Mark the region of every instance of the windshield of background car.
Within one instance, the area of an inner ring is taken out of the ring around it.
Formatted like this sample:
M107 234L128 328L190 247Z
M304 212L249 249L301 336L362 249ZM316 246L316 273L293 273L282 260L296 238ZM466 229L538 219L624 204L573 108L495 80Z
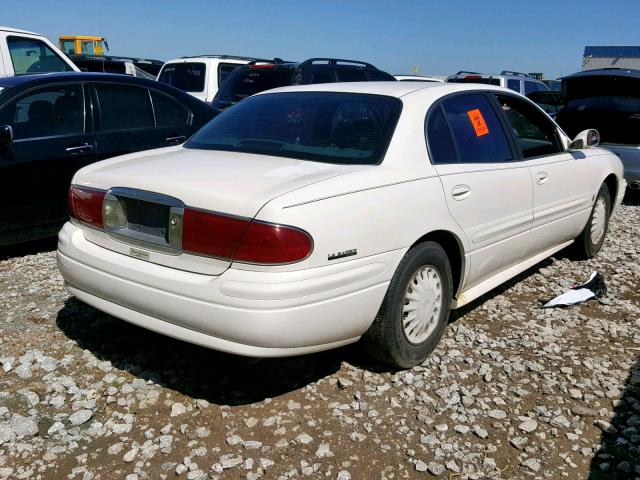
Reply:
M161 83L166 83L186 92L200 92L204 91L206 67L204 63L198 62L186 62L184 63L178 63L166 64L163 68L158 79Z
M402 102L397 98L378 95L331 92L294 92L258 95L243 101L222 113L195 134L184 147L188 148L240 152L278 156L336 164L379 164L389 143L402 108Z
M486 84L500 86L500 81L498 78L480 77L453 77L455 78L448 79L447 82L456 83L465 83Z
M216 100L226 103L235 103L257 93L274 88L292 85L294 70L290 68L269 68L258 65L257 66L244 69L237 69L230 73L218 92L216 96Z

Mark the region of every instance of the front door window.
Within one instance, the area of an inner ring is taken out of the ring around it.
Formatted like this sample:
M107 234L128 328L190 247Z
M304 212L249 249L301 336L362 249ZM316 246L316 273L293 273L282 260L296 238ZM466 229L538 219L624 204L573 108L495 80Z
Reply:
M63 85L43 88L33 91L9 103L0 114L2 124L12 125L15 141L37 138L80 134L84 133L84 105L83 90L81 85Z

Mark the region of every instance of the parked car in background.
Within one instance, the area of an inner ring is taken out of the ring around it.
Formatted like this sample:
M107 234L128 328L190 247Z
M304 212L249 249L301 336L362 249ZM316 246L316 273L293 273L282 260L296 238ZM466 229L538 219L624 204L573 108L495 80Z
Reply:
M363 339L370 352L384 362L403 368L422 363L437 344L447 324L450 307L459 308L570 244L583 258L596 256L604 241L610 216L622 199L625 184L620 160L609 151L591 147L597 138L594 131L581 132L573 143L555 123L529 100L506 89L490 86L396 82L359 82L288 87L254 95L217 116L183 145L104 161L79 170L69 191L73 217L59 233L58 265L69 291L82 301L119 318L172 337L232 353L259 357L297 355L336 347Z
M124 74L151 79L155 79L164 62L158 60L130 57L114 56L104 54L109 50L107 39L101 36L73 35L60 35L59 40L59 47L73 62L81 71Z
M461 71L447 78L445 82L458 83L475 83L492 85L507 88L526 96L537 91L549 91L549 87L543 81L537 80L524 73L509 71L504 70L499 74L482 74L474 72Z
M197 56L184 57L166 62L158 74L157 80L171 85L184 91L207 103L211 102L226 78L234 69L241 65L245 65L253 61L259 61L255 58L227 55L203 55Z
M552 92L560 92L561 90L561 81L559 80L543 79L542 81L547 85Z
M240 67L231 72L213 100L212 105L218 113L245 98L263 91L279 87L294 85L343 82L380 81L397 81L392 75L378 69L371 64L361 61L327 58L312 58L299 63L283 61L277 58L270 62L260 61L255 61Z
M78 69L69 58L44 36L33 32L0 26L0 77L41 73L78 71Z
M599 131L603 147L613 151L621 158L629 188L640 191L640 70L604 69L579 72L561 79L564 105L556 117L559 124L570 136L588 124Z
M95 161L128 153L182 143L213 116L214 112L209 106L170 86L129 76L89 73L53 74L0 78L0 246L52 235L58 230L67 217L66 194L71 179L77 169ZM140 166L151 175L155 174L155 168Z
M441 83L445 81L440 78L428 76L414 75L394 75L397 81L407 81L430 82L434 82Z
M557 113L563 105L560 92L548 91L535 91L526 96L540 107L553 118L554 118Z

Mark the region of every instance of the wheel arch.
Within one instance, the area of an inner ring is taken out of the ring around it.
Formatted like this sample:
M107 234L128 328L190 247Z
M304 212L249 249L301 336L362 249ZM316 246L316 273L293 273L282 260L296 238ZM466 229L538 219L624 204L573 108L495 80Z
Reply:
M613 211L618 193L619 185L618 179L613 172L606 177L602 183L607 185L610 195L610 213Z
M419 238L411 247L418 245L427 241L432 241L437 243L444 249L451 264L453 287L453 298L457 297L460 291L464 277L465 261L463 244L458 236L450 231L446 230L436 230L428 233Z

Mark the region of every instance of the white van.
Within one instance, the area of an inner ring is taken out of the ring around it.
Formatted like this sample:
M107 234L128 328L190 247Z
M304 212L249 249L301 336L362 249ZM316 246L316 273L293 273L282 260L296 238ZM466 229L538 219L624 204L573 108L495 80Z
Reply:
M157 80L171 85L182 90L207 103L211 102L227 75L237 67L258 60L254 58L225 55L205 55L201 56L184 57L166 62L158 74Z
M44 36L39 34L9 27L0 27L0 77L19 75L71 71L79 71L72 61Z

